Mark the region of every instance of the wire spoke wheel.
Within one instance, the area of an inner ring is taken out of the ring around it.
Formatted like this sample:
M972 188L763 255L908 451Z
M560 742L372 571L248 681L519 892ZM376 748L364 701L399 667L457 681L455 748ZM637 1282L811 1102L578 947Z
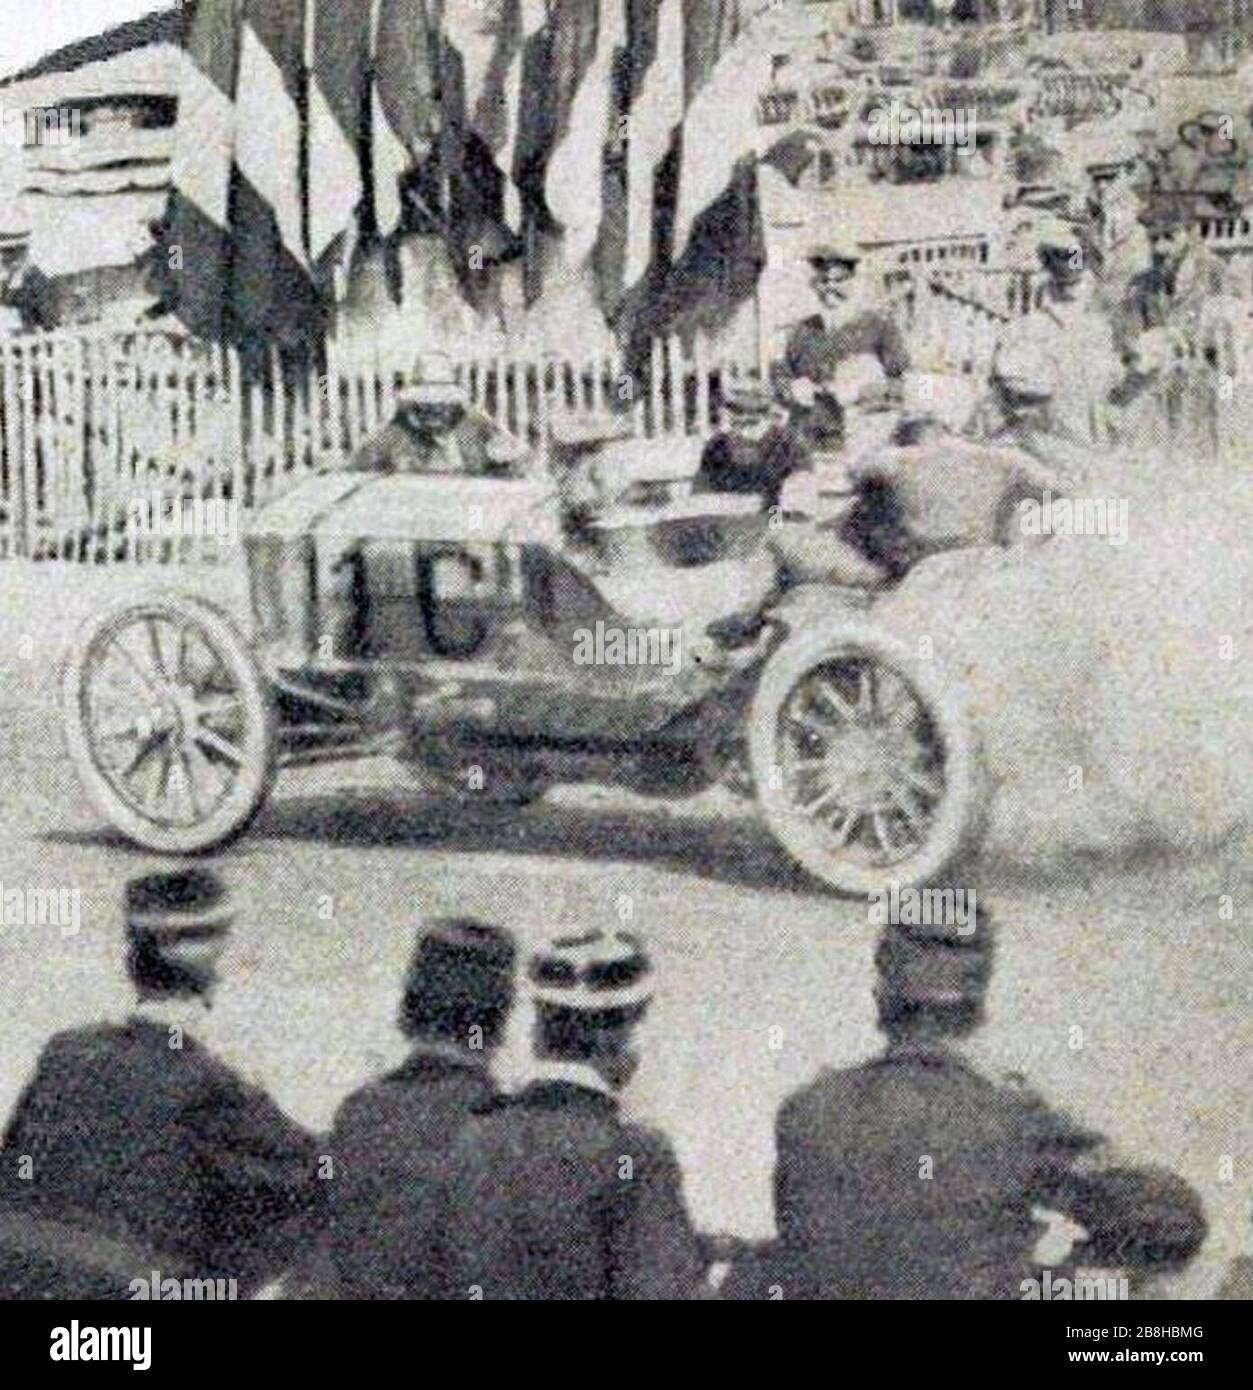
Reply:
M872 657L854 656L817 666L796 683L781 709L776 736L776 764L793 805L830 836L833 849L844 851L873 867L887 868L912 856L926 843L945 792L944 754L924 704L898 674L880 666Z
M240 833L263 803L273 777L275 745L269 696L249 649L231 620L209 604L174 596L117 608L91 624L80 637L65 671L64 690L67 740L75 766L94 802L107 819L136 843L157 851L192 853L212 848Z
M895 883L922 883L950 863L978 830L981 821L974 744L958 704L933 671L875 629L858 624L843 641L807 634L787 641L765 666L750 714L749 746L758 800L770 828L785 849L811 873L839 891L861 894Z

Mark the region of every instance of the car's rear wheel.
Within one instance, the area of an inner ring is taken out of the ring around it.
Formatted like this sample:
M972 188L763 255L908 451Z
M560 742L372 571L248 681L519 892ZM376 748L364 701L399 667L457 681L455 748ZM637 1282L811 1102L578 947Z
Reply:
M144 601L125 603L92 620L78 635L62 676L67 747L80 779L100 814L138 846L161 853L196 854L221 846L243 832L264 803L275 775L276 744L272 698L246 640L228 615L206 602L178 595L160 595Z
M977 843L982 827L985 799L976 747L964 709L931 664L914 657L905 646L868 625L851 623L837 631L791 638L767 661L749 710L749 759L758 802L770 831L790 856L817 878L840 893L862 895L889 887L932 883Z

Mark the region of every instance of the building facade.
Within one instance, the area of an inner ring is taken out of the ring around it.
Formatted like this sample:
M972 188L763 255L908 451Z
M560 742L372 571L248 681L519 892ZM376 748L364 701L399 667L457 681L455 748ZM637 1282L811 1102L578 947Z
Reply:
M147 282L146 260L153 246L152 226L164 216L172 186L171 169L179 94L185 58L181 45L182 14L178 10L162 12L53 52L32 67L0 83L1 129L21 133L22 140L6 140L4 171L5 231L24 236L29 265L47 280L51 316L59 327L105 322L123 325L140 320L156 299Z

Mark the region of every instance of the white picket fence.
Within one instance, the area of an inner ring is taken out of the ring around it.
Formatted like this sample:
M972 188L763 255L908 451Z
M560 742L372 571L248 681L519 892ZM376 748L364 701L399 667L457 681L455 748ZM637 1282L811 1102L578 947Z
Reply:
M135 505L156 498L230 504L243 517L319 467L341 462L391 417L406 375L402 366L329 358L320 368L297 367L274 354L248 371L235 351L162 332L24 336L0 341L0 556L76 562L166 562L219 558L220 545L212 536L146 535L132 523ZM541 460L559 415L617 412L627 417L637 438L695 443L719 428L725 384L755 371L755 365L717 361L700 338L686 348L676 339L654 342L648 359L631 374L621 357L610 352L578 359L551 353L482 353L461 359L457 368L471 398L501 426L527 441ZM1162 378L1149 424L1170 445L1242 456L1253 436L1253 334L1232 330L1182 356ZM1007 283L1004 304L969 298L948 284L919 282L898 308L915 364L925 371L967 378L975 387L986 380L998 337L1012 316L1028 307ZM700 450L670 450L691 460Z
M230 502L245 514L266 503L305 474L346 459L391 417L407 374L403 367L330 357L322 368L295 366L274 353L248 371L235 350L161 332L100 335L33 335L0 340L0 555L87 562L213 559L219 549L212 538L145 537L130 522L135 506L154 498ZM541 457L559 415L624 413L638 437L706 436L719 425L721 381L748 373L746 364L712 364L699 341L689 353L674 339L653 344L650 360L632 375L619 355L603 354L579 361L551 353L475 355L456 364L471 399L501 426L526 440Z

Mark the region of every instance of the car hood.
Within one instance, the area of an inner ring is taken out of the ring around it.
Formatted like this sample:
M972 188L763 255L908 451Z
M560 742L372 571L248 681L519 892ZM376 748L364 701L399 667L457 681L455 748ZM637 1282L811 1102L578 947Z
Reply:
M249 528L250 535L289 540L307 535L343 539L486 541L549 544L559 540L558 523L547 484L533 480L402 474L375 475L347 472L336 472L311 476L259 510Z

